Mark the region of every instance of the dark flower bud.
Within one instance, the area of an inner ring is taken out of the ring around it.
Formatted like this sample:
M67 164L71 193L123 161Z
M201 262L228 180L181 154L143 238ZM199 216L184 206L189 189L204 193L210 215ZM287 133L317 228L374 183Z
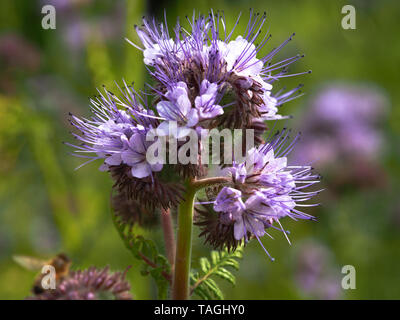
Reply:
M145 227L153 227L159 223L159 212L156 210L150 210L144 206L136 200L131 198L125 193L116 192L112 197L111 204L115 214L122 223L131 227L136 224Z
M157 207L167 209L178 205L182 198L183 188L180 184L171 182L163 182L159 177L155 175L151 177L139 178L133 177L129 166L123 165L113 166L109 168L111 175L115 182L113 187L119 192L126 195L129 199L133 199L138 202L143 206L151 210Z

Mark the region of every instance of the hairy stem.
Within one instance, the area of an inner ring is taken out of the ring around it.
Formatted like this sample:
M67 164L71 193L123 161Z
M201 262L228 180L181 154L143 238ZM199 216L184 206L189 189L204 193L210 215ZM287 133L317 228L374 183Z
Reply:
M162 224L165 246L167 258L171 266L171 267L172 273L174 268L175 250L175 242L174 235L172 218L171 214L170 209L164 210L165 209L162 210L161 219Z
M192 238L193 211L196 188L189 182L188 182L184 201L179 205L178 210L177 244L174 275L172 293L172 298L175 300L185 300L189 298L189 281L191 256Z
M179 205L178 210L177 244L174 269L174 274L172 292L172 298L175 300L184 300L189 299L190 270L191 258L193 211L196 191L211 185L229 183L230 178L226 177L212 177L186 182L186 188L185 200Z

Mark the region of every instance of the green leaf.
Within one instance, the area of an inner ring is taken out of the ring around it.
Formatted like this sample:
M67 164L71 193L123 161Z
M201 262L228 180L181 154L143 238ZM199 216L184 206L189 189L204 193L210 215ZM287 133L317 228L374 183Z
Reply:
M134 233L132 227L125 224L112 212L112 219L117 230L126 247L132 254L135 258L143 261L141 273L143 275L151 275L157 286L159 299L168 299L168 291L169 281L167 280L165 275L170 273L170 266L166 257L159 253L156 245L151 239L147 239L142 235Z
M239 263L237 260L242 258L242 254L243 248L239 246L235 252L228 252L226 249L221 251L213 251L210 253L211 261L205 257L199 258L199 263L201 271L191 271L191 293L194 293L202 299L223 299L223 294L218 285L213 278L217 277L223 280L227 281L233 285L236 283L235 278L231 271L226 268L231 268L237 270L239 269Z
M229 271L226 269L222 267L220 267L215 273L215 275L219 276L221 278L226 280L232 284L233 285L237 284L236 283L234 275Z
M202 286L200 286L195 289L195 293L201 298L204 300L212 300L213 298L209 291L204 287Z
M211 267L211 265L208 259L204 257L200 258L200 264L201 268L204 273L207 273Z
M213 279L209 278L205 280L204 283L215 296L217 299L222 300L224 299L222 291L221 291L216 283Z
M220 256L218 251L212 251L211 253L212 263L215 265L217 265L220 259Z
M160 266L159 268L155 268L151 269L150 273L157 285L158 291L158 299L163 300L167 299L168 297L168 292L169 282L164 278L162 274L163 270Z
M231 267L238 271L239 269L239 262L237 260L231 259L229 259L225 261L224 265L227 266Z

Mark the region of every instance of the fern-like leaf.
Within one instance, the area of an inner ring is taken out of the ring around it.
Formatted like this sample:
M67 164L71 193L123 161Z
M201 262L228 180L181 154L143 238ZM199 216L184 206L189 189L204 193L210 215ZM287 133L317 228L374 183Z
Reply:
M170 266L167 259L162 254L158 253L157 247L153 241L145 238L141 235L134 234L131 226L126 224L117 217L113 212L112 219L117 230L126 247L136 259L142 260L144 263L143 268L141 271L142 275L151 275L157 284L158 290L158 299L167 299L168 287L171 281Z
M191 272L191 294L195 293L199 298L207 300L214 299L223 299L223 294L214 278L218 277L234 285L236 284L235 277L228 268L239 270L239 264L238 260L242 258L243 247L238 247L235 252L228 252L226 249L222 251L212 251L209 259L205 257L200 258L199 263L201 271L195 271Z

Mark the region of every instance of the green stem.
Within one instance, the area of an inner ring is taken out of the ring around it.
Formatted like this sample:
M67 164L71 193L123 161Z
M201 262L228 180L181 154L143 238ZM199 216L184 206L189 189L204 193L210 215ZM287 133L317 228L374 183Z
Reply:
M188 181L186 191L185 200L179 205L178 212L177 242L175 262L174 279L173 278L172 298L175 300L185 300L189 298L189 283L191 255L192 238L193 211L196 188Z

